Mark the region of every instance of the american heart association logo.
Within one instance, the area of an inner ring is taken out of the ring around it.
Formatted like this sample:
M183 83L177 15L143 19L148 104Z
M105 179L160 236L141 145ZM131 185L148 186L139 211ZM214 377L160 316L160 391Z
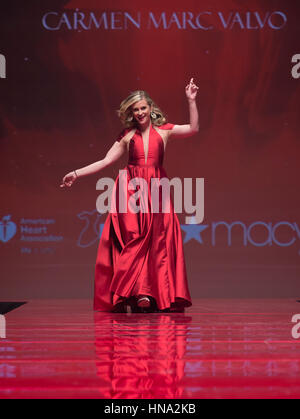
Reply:
M0 241L1 241L5 243L12 239L15 235L17 231L17 227L15 223L11 221L11 216L9 215L5 216L4 216L0 222Z

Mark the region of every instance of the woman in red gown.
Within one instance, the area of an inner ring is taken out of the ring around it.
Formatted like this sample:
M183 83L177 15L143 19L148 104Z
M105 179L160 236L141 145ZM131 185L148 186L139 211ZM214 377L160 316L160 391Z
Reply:
M163 114L145 91L136 91L121 103L119 115L125 127L104 159L84 168L73 171L64 177L61 187L70 186L80 177L95 173L112 164L127 151L129 155L128 163L122 172L126 179L117 176L112 200L114 209L110 211L105 222L99 245L96 264L95 279L94 309L98 311L126 311L130 310L155 311L181 311L192 304L188 286L180 225L171 201L169 211L162 211L162 197L159 198L159 211L154 211L151 193L151 181L157 179L168 178L163 166L164 153L168 140L177 137L188 137L198 132L198 113L196 103L197 87L192 79L186 87L186 95L189 103L190 117L190 125L176 125L167 123ZM136 179L142 179L143 183L138 184L139 193L138 205L134 211L129 209L129 201L136 196L137 191L128 184ZM126 197L127 211L120 211L118 199L121 195Z

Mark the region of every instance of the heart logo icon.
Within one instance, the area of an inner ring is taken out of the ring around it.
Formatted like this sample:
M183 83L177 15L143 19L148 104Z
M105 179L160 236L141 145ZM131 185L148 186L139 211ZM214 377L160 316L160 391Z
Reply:
M17 231L17 227L15 223L11 221L11 216L9 215L5 216L4 216L0 222L0 241L4 242L5 243L12 239L15 235Z

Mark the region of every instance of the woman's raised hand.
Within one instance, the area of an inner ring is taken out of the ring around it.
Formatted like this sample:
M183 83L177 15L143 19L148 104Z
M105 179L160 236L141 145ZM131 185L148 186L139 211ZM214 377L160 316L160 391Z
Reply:
M66 187L71 187L76 180L78 176L77 175L75 171L68 173L63 179L63 180L60 186L61 188Z
M188 100L195 100L198 92L199 87L195 85L193 77L190 81L190 82L186 87L185 92L186 90L186 95Z

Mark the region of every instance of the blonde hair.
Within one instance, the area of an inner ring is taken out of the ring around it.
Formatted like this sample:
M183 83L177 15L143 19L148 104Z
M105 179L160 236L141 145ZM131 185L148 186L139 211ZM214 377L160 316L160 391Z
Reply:
M151 108L151 121L153 125L157 126L161 126L167 122L166 117L160 109L154 102L150 97L147 92L138 90L131 93L126 99L121 102L120 107L117 113L123 124L126 128L132 128L136 126L136 122L134 119L132 111L132 105L137 102L141 100L145 99ZM156 117L152 118L154 113Z

